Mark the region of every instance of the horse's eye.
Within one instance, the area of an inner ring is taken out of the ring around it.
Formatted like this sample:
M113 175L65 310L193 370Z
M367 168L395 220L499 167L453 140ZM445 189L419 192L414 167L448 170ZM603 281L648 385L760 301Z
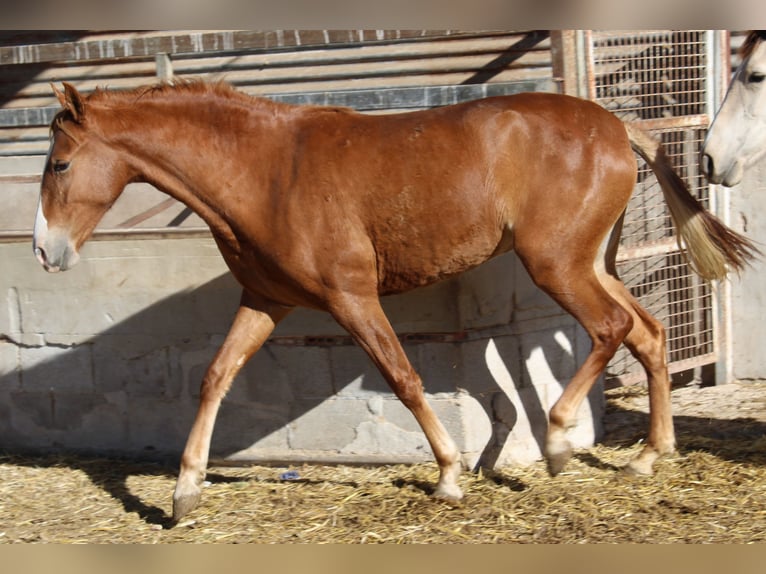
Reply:
M758 72L753 72L747 77L748 83L760 83L763 81L766 76L762 73Z
M64 172L70 168L70 162L62 160L56 160L53 164L53 171L56 173L60 173Z

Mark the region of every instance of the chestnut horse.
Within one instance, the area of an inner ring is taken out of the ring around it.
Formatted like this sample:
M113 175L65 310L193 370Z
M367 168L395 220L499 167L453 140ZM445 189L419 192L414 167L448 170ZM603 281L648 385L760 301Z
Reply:
M55 91L63 107L52 123L52 143L43 176L32 247L40 263L50 272L72 268L82 245L128 182L146 182L189 206L206 221L231 272L243 286L240 305L227 336L202 381L200 404L183 455L172 503L176 522L198 504L217 410L235 375L267 339L277 323L298 305L328 311L364 349L424 431L440 470L434 496L460 500L461 453L424 397L422 385L380 305L379 296L402 292L456 275L502 253L515 250L535 283L581 323L592 340L592 350L551 410L544 452L552 475L559 472L573 453L566 432L574 424L576 411L623 340L647 371L651 408L648 441L629 468L634 473L651 474L654 459L675 449L663 326L639 305L618 278L614 264L622 217L636 181L635 148L656 172L691 263L704 278L722 279L729 269L741 269L753 254L750 242L729 230L698 204L671 168L660 144L591 102L562 95L534 93L484 99L430 110L388 115L364 115L345 108L288 105L245 95L226 85L195 82L116 92L98 90L85 98L70 85Z
M741 182L745 170L766 154L766 80L766 31L750 31L743 44L740 53L742 61L734 75L723 103L717 113L709 130L703 146L701 163L703 171L711 183L720 184L731 187Z

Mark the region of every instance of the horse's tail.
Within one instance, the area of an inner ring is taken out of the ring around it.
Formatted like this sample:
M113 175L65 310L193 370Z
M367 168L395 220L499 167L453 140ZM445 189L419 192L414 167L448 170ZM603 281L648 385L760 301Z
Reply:
M657 177L677 230L679 247L684 250L691 266L700 276L708 280L723 279L731 268L738 272L760 253L753 243L745 237L733 231L703 207L691 193L681 178L674 170L661 143L642 130L624 123L630 143L634 150L642 156Z

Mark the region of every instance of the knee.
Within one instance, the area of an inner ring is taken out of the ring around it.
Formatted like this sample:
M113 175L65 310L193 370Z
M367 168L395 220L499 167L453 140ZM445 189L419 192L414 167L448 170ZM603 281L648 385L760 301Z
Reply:
M621 307L615 307L599 324L595 333L592 337L594 344L602 347L610 355L614 353L633 328L634 322L632 316L625 310Z
M636 355L641 358L644 365L651 369L657 369L666 367L666 333L663 325L657 319L645 320L646 328L633 343Z
M664 356L666 347L666 332L663 324L653 317L647 320L649 337L648 338L653 351Z

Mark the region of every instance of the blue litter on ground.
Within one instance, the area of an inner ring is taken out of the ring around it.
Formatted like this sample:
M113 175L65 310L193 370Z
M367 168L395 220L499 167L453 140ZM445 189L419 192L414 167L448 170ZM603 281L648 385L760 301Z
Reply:
M290 470L280 474L279 478L282 480L296 480L300 478L299 472L294 470Z

